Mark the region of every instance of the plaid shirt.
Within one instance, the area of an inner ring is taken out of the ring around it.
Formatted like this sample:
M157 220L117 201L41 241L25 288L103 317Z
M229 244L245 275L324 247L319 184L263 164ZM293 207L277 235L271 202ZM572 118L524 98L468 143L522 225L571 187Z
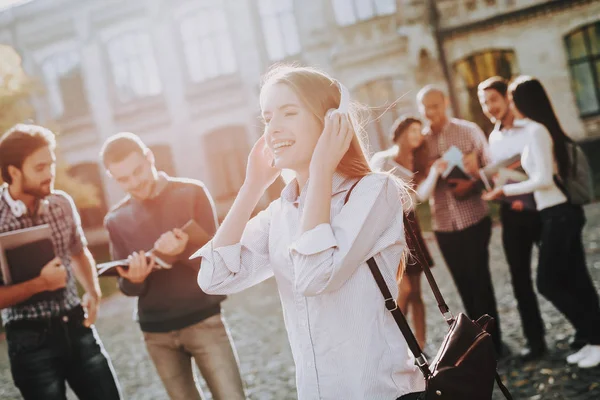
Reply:
M440 179L430 200L433 230L439 232L451 232L463 230L479 222L488 215L488 207L486 202L481 199L481 194L477 192L458 200L453 194L451 188L444 179ZM430 130L425 132L431 163L441 157L450 147L456 146L464 155L476 151L479 161L479 165L485 165L489 163L489 153L486 138L481 128L474 123L458 119L451 119L437 135Z
M60 258L67 271L67 283L66 288L63 292L62 298L55 300L46 300L31 304L13 306L2 310L2 320L4 325L12 321L48 318L58 316L80 304L73 272L71 266L71 255L81 253L87 244L82 229L79 215L71 198L68 194L60 191L55 191L45 199L45 204L35 216L28 214L16 218L2 193L7 190L7 185L2 185L0 189L0 233L8 232L44 224L49 224L52 232L52 239L55 254ZM0 275L0 284L3 284L1 274Z

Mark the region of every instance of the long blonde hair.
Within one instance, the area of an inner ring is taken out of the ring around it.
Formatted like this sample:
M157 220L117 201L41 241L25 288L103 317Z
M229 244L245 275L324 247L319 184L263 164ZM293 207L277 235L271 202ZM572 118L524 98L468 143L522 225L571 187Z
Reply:
M288 85L323 125L326 112L330 109L335 109L340 106L341 94L336 81L324 73L313 68L287 65L274 65L264 77L261 92L265 87L275 84L282 83ZM348 111L348 116L353 126L355 133L348 150L341 160L336 171L350 178L360 178L372 173L363 146L364 130L359 122L358 104L352 102Z

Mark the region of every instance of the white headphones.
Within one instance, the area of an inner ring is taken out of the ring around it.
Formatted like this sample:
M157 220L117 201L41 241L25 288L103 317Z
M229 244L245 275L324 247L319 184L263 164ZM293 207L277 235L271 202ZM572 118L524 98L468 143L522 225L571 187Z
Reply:
M4 186L2 195L4 199L10 207L11 211L15 217L19 218L27 214L28 210L24 202L20 200L14 200L10 195L8 188L8 186ZM47 200L41 200L37 211L39 215L43 214L47 207Z
M346 114L348 113L350 102L350 95L347 88L343 84L336 80L334 80L340 92L340 103L338 108L329 110L330 113Z

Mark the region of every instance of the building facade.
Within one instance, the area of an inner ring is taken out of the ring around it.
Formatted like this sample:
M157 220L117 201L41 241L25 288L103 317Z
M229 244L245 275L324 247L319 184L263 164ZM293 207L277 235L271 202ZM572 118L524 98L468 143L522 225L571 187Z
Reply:
M160 168L171 174L202 179L210 189L222 218L243 181L247 153L264 128L259 118L258 96L261 76L273 62L293 62L318 67L334 75L350 89L355 99L369 106L367 129L370 153L389 146L388 129L399 114L416 113L415 95L421 86L430 83L445 85L457 100L454 114L485 124L473 91L479 81L497 73L507 77L523 73L538 76L548 89L566 130L577 139L600 135L600 0L191 0L35 0L0 13L0 42L12 45L22 57L25 70L42 82L46 90L34 100L39 122L54 121L59 131L60 156L66 158L72 173L96 184L101 190L103 206L82 213L90 241L101 243L107 239L101 228L103 213L124 195L107 177L99 164L98 152L103 141L115 132L130 131L140 135L154 152ZM277 196L279 188L273 188L261 206ZM438 22L433 22L431 4L437 7Z

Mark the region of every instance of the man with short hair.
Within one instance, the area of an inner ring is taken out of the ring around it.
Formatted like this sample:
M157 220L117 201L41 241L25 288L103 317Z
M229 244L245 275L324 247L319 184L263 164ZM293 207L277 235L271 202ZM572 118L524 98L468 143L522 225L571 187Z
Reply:
M197 285L198 261L188 261L187 235L179 228L194 219L211 237L216 232L217 222L214 205L204 185L199 181L170 177L156 169L153 152L133 133L120 133L108 138L101 151L102 161L108 173L128 195L106 215L105 226L108 231L113 259L129 258L129 269L119 268L119 285L124 294L138 297L137 317L149 353L168 394L171 399L192 400L202 398L193 376L191 363L194 358L215 400L233 400L245 398L236 356L221 314L221 303L226 297L205 294ZM153 248L165 254L178 255L178 259L170 269L154 269L155 261L153 257L146 258L145 253Z
M459 292L468 316L474 320L485 314L489 314L497 321L492 335L498 356L503 354L503 348L500 335L498 314L490 272L488 247L491 235L491 220L486 202L482 200L474 180L452 179L439 179L430 202L433 230L442 254ZM480 128L472 122L447 117L448 100L446 94L440 89L434 86L425 86L417 95L418 104L422 115L430 122L425 135L431 163L440 158L450 147L455 146L462 152L466 171L472 175L476 174L479 167L488 163L488 148L485 136Z
M503 202L500 209L500 217L503 229L502 234L503 245L511 276L513 288L522 323L523 331L528 345L519 353L523 361L530 361L542 357L547 351L544 326L533 284L531 273L531 260L533 244L539 241L541 230L541 223L539 215L536 209L524 209L523 201L517 200L511 203ZM523 152L529 137L526 133L524 121L515 119L507 96L508 84L503 78L495 76L481 82L478 87L478 96L483 112L495 126L489 137L489 142L491 161L495 163L508 159Z
M43 267L39 276L28 281L5 285L0 275L0 307L6 332L11 370L14 382L25 400L66 400L65 380L80 399L115 400L120 398L120 389L109 359L94 327L98 305L101 295L93 257L88 249L80 222L80 217L70 196L63 192L53 190L55 175L55 138L52 132L40 126L18 124L5 133L0 140L0 170L5 184L0 187L0 232L4 233L46 224L50 226L52 233L51 239L56 258ZM82 302L77 296L76 277L85 291Z

